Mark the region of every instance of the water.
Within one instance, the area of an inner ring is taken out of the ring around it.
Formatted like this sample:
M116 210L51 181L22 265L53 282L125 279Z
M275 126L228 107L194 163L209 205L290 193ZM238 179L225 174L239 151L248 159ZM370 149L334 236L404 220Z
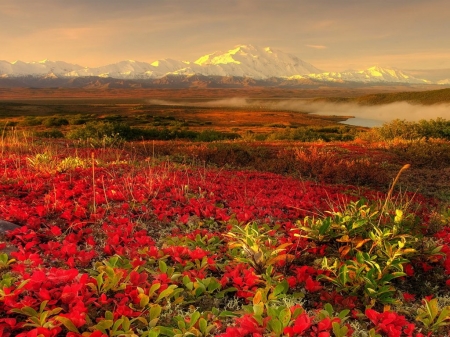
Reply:
M379 127L383 125L384 121L372 119L357 117L353 117L355 118L350 118L345 121L339 122L342 124L357 126L367 127L371 128L372 127Z

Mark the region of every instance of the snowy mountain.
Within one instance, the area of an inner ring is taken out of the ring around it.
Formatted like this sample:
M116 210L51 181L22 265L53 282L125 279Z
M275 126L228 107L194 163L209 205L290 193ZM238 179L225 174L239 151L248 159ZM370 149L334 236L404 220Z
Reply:
M268 47L266 48L256 47L249 45L241 45L225 53L217 52L199 58L194 63L200 66L199 70L205 75L234 76L245 77L249 77L257 79L263 79L273 77L287 77L295 75L304 75L312 73L322 72L312 65L303 61L296 57Z
M27 63L21 61L9 62L0 60L0 78L16 78L28 76L50 79L61 79L94 77L133 80L149 80L162 79L168 76L202 76L247 78L270 81L274 78L279 78L287 81L307 83L307 81L340 83L355 82L364 84L377 83L393 83L426 84L431 82L408 75L399 70L377 67L372 67L362 71L332 72L324 72L295 56L268 47L264 48L250 45L240 45L225 52L216 52L202 56L193 62L181 61L170 59L161 59L151 63L129 60L103 66L90 68L59 61L55 62L47 60Z
M436 82L437 84L444 85L450 85L450 78L448 79L440 80Z
M0 60L0 77L7 77L32 76L39 76L51 74L53 73L56 76L64 76L68 73L75 70L84 69L81 66L60 61L53 61L45 60L37 62L30 62L28 63L20 61L17 61L10 63L9 62Z
M423 79L419 79L408 75L401 71L402 70L385 68L378 66L374 66L367 69L359 71L338 72L327 72L315 74L309 74L307 77L323 81L340 82L351 82L374 83L398 83L421 84L428 84L432 82Z
M31 75L40 76L52 73L58 76L71 77L93 76L130 79L160 78L169 74L174 75L191 75L248 77L256 79L264 79L274 77L287 77L295 75L302 75L316 72L320 72L320 70L292 55L268 48L255 47L251 45L240 45L226 52L217 52L201 57L194 62L187 62L170 59L159 60L149 63L130 60L95 68L86 68L76 65L72 65L62 62L53 62L47 61L27 63L19 61L11 63L0 61L0 76L6 76L10 77Z

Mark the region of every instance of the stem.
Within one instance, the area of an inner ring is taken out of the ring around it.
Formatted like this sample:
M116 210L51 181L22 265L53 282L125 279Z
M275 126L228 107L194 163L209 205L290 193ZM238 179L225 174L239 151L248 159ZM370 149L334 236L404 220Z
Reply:
M405 164L399 171L392 184L389 190L383 207L382 210L384 213L385 207L386 207L388 202L391 198L392 196L393 190L403 171L408 170L406 169L410 168L410 164Z
M92 179L93 197L93 211L95 215L96 213L96 201L95 184L95 156L94 151L91 152L92 166Z

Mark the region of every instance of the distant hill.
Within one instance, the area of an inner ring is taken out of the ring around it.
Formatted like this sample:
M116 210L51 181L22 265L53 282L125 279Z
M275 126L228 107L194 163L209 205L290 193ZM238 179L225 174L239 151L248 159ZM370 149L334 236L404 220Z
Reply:
M46 60L34 62L24 62L19 60L12 62L0 60L0 87L73 87L81 83L69 81L76 79L82 79L82 83L94 80L92 86L119 86L126 87L145 86L150 87L160 85L165 86L188 87L192 86L211 87L220 86L225 87L254 86L256 82L264 86L293 86L302 87L310 85L317 87L323 85L356 87L367 85L390 85L394 83L404 85L423 85L438 84L429 80L415 77L409 73L397 69L374 66L367 69L341 72L325 72L293 55L267 47L261 47L249 45L239 45L225 52L216 52L204 55L193 62L170 59L161 59L150 63L131 60L125 60L112 64L91 68L62 61L54 61ZM450 80L441 78L440 85L448 85ZM200 77L200 82L196 81L194 77Z
M335 103L357 103L363 105L377 105L388 104L398 102L408 102L414 104L418 104L429 105L443 103L450 103L450 88L446 88L446 89L410 92L383 93L364 95L364 96L348 98L344 97L340 97L318 98L313 101L323 101Z

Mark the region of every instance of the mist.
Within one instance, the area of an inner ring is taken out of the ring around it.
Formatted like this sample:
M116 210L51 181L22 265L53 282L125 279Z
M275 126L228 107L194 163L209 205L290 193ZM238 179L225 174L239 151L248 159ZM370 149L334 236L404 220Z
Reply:
M205 101L172 101L156 99L148 100L146 101L150 104L159 105L185 106L198 107L233 107L237 108L242 107L247 107L254 106L254 103L250 103L248 99L239 97L233 97L235 98L230 98L217 100Z
M368 106L360 105L353 103L343 103L313 102L301 99L273 100L259 100L235 97L234 98L206 101L202 102L153 100L147 101L151 104L162 105L170 105L200 107L262 108L270 111L285 110L316 114L321 115L349 117L346 121L341 123L369 127L380 126L387 122L398 119L414 122L424 119L434 119L439 118L450 119L450 104L440 104L427 106L418 104L413 104L406 102L400 102L382 105Z
M450 105L444 104L428 106L408 103L409 102L399 102L384 105L368 106L340 103L335 104L331 103L310 103L302 108L314 114L324 115L347 116L353 117L343 123L364 126L380 126L384 123L392 121L396 119L405 120L415 122L424 119L435 119L439 117L449 119L450 117Z

